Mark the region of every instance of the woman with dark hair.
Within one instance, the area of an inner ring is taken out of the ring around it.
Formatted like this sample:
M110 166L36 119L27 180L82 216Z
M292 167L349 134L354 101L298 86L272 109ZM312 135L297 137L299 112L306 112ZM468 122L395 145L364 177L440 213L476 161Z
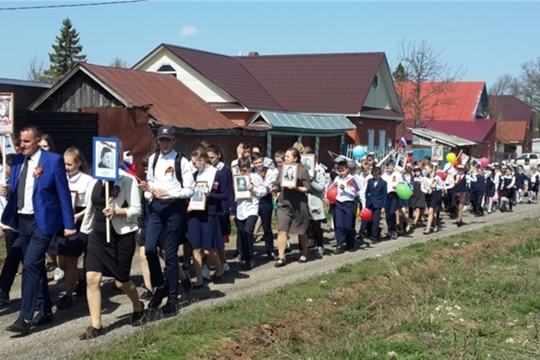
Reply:
M295 164L298 166L296 186L292 187L283 187L281 184L281 170L272 190L279 193L277 205L278 250L279 254L275 267L281 267L285 265L285 253L289 234L298 235L300 247L302 253L298 259L301 264L307 262L307 237L306 233L310 217L309 211L307 194L311 192L310 179L308 171L302 166L300 152L295 148L290 148L285 152L284 164Z
M104 146L101 151L100 156L100 161L98 164L98 168L103 168L112 169L114 163L113 158L113 154L111 149L105 146Z
M40 145L43 150L52 152L56 153L57 150L53 141L50 135L46 134L42 134L41 136L41 140Z

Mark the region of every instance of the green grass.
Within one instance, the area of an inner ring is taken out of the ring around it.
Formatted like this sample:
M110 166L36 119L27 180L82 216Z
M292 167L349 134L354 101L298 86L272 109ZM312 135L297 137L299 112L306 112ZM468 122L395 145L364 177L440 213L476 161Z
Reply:
M79 355L75 359L215 359L234 358L239 354L250 359L389 359L396 355L398 359L539 359L540 354L540 229L536 221L527 219L513 224L499 225L407 247L391 254L340 267L334 272L297 284L284 286L263 296L233 301L204 310L194 311L179 316L170 321L148 326L106 348Z

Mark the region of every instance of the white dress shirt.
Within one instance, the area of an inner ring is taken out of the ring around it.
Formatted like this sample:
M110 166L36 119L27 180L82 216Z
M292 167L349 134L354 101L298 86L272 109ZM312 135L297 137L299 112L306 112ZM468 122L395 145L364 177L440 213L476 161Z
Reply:
M401 175L398 171L394 170L393 172L389 174L389 173L385 171L381 176L382 179L386 181L387 185L387 193L391 193L396 191L397 184L404 183L403 179Z
M86 198L86 193L89 189L90 184L94 185L93 184L93 178L89 175L80 171L74 175L70 179L68 176L68 183L70 191L76 191L77 193L76 207L85 207L86 205L85 196Z
M161 197L161 199L166 199L189 198L194 194L194 183L193 174L188 160L183 156L181 160L181 175L183 182L183 188L180 184L175 173L175 161L177 152L174 150L165 155L161 152L157 155L158 159L154 170L151 165L148 167L147 178L147 182L151 192L155 189L165 189L169 192L168 196ZM149 164L153 164L155 153L149 157Z
M354 188L350 183L352 181L356 181L353 176L349 174L345 177L337 176L334 181L335 186L337 186L338 190L336 201L341 202L353 201L360 196L361 191ZM344 185L344 189L341 189L341 185Z
M251 216L258 216L259 210L259 199L267 195L267 190L264 184L262 179L259 175L254 173L249 173L250 179L253 186L252 193L252 197L248 199L237 200L236 217L240 220L244 220Z
M444 181L437 175L435 177L431 178L427 177L423 177L422 180L421 186L421 190L424 194L428 194L429 190L436 191L440 191L445 189L446 185Z
M28 169L26 179L24 194L24 207L17 212L23 214L34 214L33 201L33 192L35 180L34 173L38 165L42 150L39 147L38 150L31 155L28 161ZM24 166L24 162L22 167L21 165L21 173ZM21 181L19 178L19 185Z

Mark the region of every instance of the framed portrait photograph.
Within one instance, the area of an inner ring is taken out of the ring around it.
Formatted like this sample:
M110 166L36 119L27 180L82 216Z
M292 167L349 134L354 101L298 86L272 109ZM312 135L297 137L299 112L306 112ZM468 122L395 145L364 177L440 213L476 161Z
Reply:
M242 174L241 173L241 172L238 166L236 165L235 165L231 167L231 171L233 175L233 176L238 175Z
M309 173L310 177L314 177L315 175L315 154L304 154L302 155L301 156L301 161L303 165Z
M117 181L119 176L119 139L116 138L93 137L93 157L92 176L96 179L110 181Z
M204 211L206 208L206 202L208 190L208 183L205 181L196 181L194 188L194 193L190 200L189 205L189 210L196 211Z
M434 144L436 145L432 145L432 149L431 158L432 161L441 161L443 158L443 147L442 145Z
M9 134L13 133L14 117L14 93L0 93L0 134Z
M405 167L407 163L407 159L405 155L403 154L399 154L396 156L396 160L395 167L398 171L402 171Z
M298 164L284 164L282 167L282 171L281 186L284 187L296 187L298 170Z
M252 193L249 189L249 185L251 181L250 176L248 175L236 175L233 177L234 187L235 199L238 200L249 199L252 197Z
M76 212L76 204L79 196L77 191L70 191L71 196L71 200L72 206L74 213Z

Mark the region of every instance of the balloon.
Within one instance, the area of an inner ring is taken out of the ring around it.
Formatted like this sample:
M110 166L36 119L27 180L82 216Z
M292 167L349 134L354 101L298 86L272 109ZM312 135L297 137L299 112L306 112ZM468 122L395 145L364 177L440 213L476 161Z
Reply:
M446 179L446 173L443 171L438 171L437 174L441 179L443 181L447 180Z
M497 202L499 198L498 195L498 193L496 192L492 199L494 201L492 202Z
M366 155L366 149L363 147L359 145L355 147L354 147L352 152L353 158L357 159L362 158Z
M480 162L483 168L486 168L489 164L489 159L488 159L484 157L483 156L480 160Z
M360 218L364 221L370 221L372 217L372 211L368 209L363 209L360 213Z
M412 193L409 187L405 184L398 184L396 188L396 192L399 198L403 200L407 200L411 198L412 197Z
M327 191L326 196L330 203L333 204L336 202L337 194L338 194L338 190L337 186L331 186Z
M476 158L472 157L471 158L469 162L470 165L474 165L474 164L476 160Z
M456 163L457 157L454 153L448 153L446 156L447 163L448 162L452 164Z

